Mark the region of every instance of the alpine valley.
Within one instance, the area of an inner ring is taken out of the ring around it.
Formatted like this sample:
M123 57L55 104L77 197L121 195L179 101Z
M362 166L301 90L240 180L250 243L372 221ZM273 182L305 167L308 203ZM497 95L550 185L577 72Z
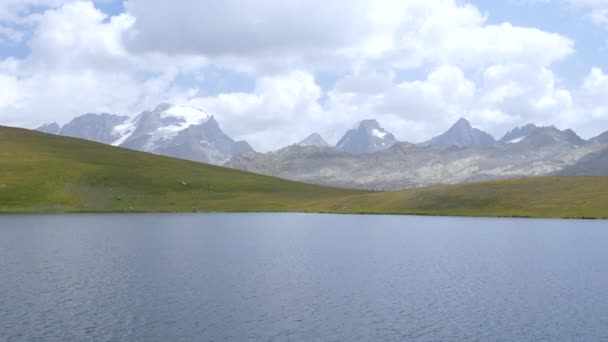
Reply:
M110 114L86 114L76 118L62 127L55 123L47 124L38 128L41 132L80 138L131 149L216 165L313 184L370 190L395 190L443 184L454 184L499 179L544 176L593 175L608 175L608 132L590 140L584 140L571 130L561 130L553 126L541 127L531 124L515 128L496 141L492 135L472 126L466 119L460 119L446 132L425 142L417 144L398 141L393 134L372 119L359 122L332 147L316 132L300 142L269 153L257 153L246 141L236 141L224 133L213 116L197 108L161 104L154 109L144 112L133 118Z

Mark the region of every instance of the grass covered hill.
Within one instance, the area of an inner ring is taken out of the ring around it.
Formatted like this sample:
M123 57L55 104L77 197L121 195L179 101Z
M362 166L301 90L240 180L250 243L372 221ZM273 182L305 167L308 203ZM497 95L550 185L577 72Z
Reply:
M305 184L203 164L123 149L78 139L50 135L23 129L0 127L0 213L120 212L124 211L143 212L290 212L314 212L488 216L557 217L581 217L608 218L608 177L551 177L496 181L408 190L382 193L330 188Z
M465 184L441 186L378 194L360 195L352 198L345 204L351 212L369 211L375 213L391 213L466 216L533 217L578 218L608 218L608 176L578 176L576 177L544 177L493 181Z
M326 210L343 198L362 193L358 191L320 187L193 162L124 149L78 139L50 135L23 129L0 127L0 212L109 212L132 211L146 212L163 211L312 211Z

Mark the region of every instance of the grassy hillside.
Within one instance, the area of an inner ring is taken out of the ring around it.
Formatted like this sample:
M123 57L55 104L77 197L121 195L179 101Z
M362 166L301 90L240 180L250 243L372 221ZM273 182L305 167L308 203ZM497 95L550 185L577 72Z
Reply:
M266 211L291 211L357 213L497 216L557 217L608 217L608 177L556 177L498 181L410 190L387 193L376 193L314 186L218 167L122 149L72 138L58 137L21 129L0 127L0 213L89 212L162 212L218 211L229 212Z
M22 129L0 127L0 212L105 212L128 211L317 211L328 208L342 198L362 193L358 191L328 188L304 184L192 162L123 149L77 139L49 135Z
M584 218L608 218L608 176L578 176L576 177L546 177L496 181L425 188L388 193L378 193L358 196L351 198L344 204L349 212L392 213L465 216L543 217Z

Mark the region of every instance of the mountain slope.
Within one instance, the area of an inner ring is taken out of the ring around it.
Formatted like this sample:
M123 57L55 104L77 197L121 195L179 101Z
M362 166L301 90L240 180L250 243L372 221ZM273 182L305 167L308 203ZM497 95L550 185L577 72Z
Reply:
M517 127L510 131L505 134L499 141L499 143L516 143L524 139L538 129L539 127L533 124L528 124L524 126Z
M124 147L135 150L154 153L189 160L218 165L222 165L235 155L240 153L254 151L246 141L235 141L224 134L214 117L197 108L171 105L172 104L160 104L155 109L143 112L131 121L129 117L106 114L87 114L77 117L60 129L57 124L50 124L42 126L36 130L47 133L79 138Z
M587 144L579 146L569 142L566 135L539 134L535 137L530 137L518 143L503 144L482 148L438 148L402 143L398 143L386 150L370 154L352 155L334 148L306 148L290 147L269 153L248 153L233 157L226 166L257 173L326 186L335 186L375 190L396 190L442 184L452 184L497 179L550 175L575 164L584 157L605 147L603 144Z
M351 197L342 204L346 212L358 213L363 212L382 214L392 213L434 215L473 216L530 217L598 218L608 218L608 176L600 177L549 177L506 180L434 187L387 193L376 193Z
M489 134L476 128L473 128L467 120L462 118L456 122L449 130L425 143L422 145L440 148L457 147L487 147L495 145L496 142L494 138Z
M556 217L608 217L608 177L554 177L499 181L409 190L390 193L364 192L307 185L269 177L119 148L83 140L52 135L20 129L0 127L0 213L85 212L114 212L127 211L150 212L167 211L171 212L212 211L234 212L261 211L271 212L282 211L451 215Z
M588 155L584 157L575 164L564 169L555 174L565 176L586 175L584 176L599 175L608 175L608 148L605 148L599 151Z
M295 145L303 147L309 146L324 147L325 147L329 146L326 141L322 138L322 136L317 133L313 133L309 136Z
M121 136L115 131L115 127L127 121L129 117L104 113L100 114L90 113L75 118L59 130L56 134L64 136L79 138L102 143L110 144Z
M363 120L355 128L348 131L345 134L337 144L336 147L346 152L356 155L369 154L387 149L394 145L397 141L393 135L380 126L376 120Z
M524 145L531 149L534 148L539 148L551 146L560 146L579 147L585 145L586 141L581 138L573 131L569 129L564 130L560 130L553 126L547 127L540 127L535 130L518 143L519 144Z
M73 138L46 134L22 129L0 127L0 212L71 212L158 211L300 211L304 210L317 211L330 206L342 197L360 193L352 190L325 188L213 166L120 148Z
M608 131L606 131L595 137L589 140L592 142L603 143L608 143Z
M61 129L61 127L55 122L51 123L45 124L35 129L37 131L38 131L49 134L58 134Z

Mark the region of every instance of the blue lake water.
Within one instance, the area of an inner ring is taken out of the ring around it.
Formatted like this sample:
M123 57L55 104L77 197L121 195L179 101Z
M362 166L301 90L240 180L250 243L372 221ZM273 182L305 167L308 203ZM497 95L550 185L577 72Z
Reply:
M586 221L281 214L236 214L188 215L152 214L142 215L0 216L0 341L363 341L468 341L608 341L608 221Z

